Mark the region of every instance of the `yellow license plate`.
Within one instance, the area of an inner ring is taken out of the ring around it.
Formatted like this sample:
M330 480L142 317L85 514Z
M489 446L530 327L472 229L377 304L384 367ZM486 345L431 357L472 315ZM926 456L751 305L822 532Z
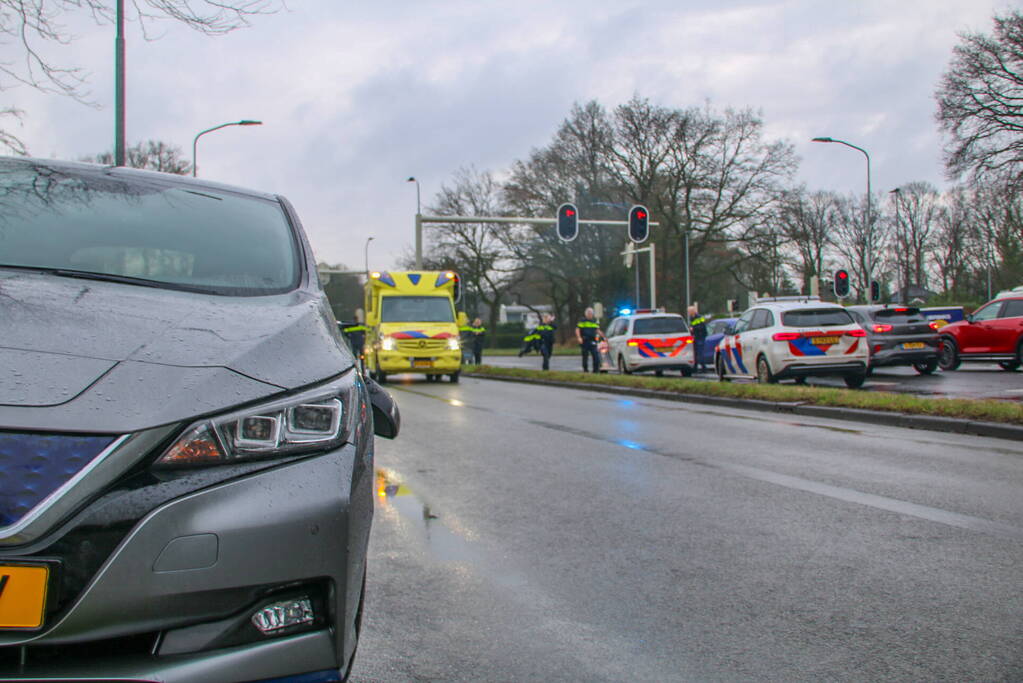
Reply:
M0 564L0 628L40 628L43 623L50 569L46 566L6 565Z
M429 368L433 367L433 360L413 360L412 365L413 368Z
M836 336L819 336L811 338L812 343L818 345L831 345L835 344L839 342L840 337Z
M902 346L903 349L920 349L925 348L925 343L921 342L910 342L906 343L903 343Z

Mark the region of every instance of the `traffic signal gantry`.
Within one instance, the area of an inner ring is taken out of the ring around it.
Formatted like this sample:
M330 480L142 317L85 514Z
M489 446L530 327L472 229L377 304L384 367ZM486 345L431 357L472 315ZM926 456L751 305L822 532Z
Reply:
M580 224L599 226L627 227L630 240L639 244L647 239L650 227L658 227L658 223L649 221L649 213L645 206L635 205L630 208L628 221L598 220L580 220L577 207L571 203L564 203L558 207L558 215L553 218L532 218L481 216L427 216L417 213L415 219L416 238L415 249L416 269L422 269L422 230L424 224L448 224L497 223L543 225L555 225L559 238L564 242L570 242L577 237Z

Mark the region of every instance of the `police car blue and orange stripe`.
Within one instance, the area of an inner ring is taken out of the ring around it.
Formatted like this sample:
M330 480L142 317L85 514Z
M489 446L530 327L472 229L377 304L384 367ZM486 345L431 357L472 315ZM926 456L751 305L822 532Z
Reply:
M628 346L636 348L640 356L644 358L675 358L685 349L687 345L693 343L693 337L690 335L670 338L633 338L628 340Z

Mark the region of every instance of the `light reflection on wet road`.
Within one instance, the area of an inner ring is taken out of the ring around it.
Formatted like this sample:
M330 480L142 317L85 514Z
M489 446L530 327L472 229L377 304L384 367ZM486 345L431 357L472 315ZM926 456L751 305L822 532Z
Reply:
M377 510L370 550L370 575L365 632L352 680L359 683L394 681L1014 680L1023 678L1023 603L1018 592L1023 558L1023 443L780 416L465 378L460 385L407 382L391 387L402 409L403 432L396 442L378 441Z

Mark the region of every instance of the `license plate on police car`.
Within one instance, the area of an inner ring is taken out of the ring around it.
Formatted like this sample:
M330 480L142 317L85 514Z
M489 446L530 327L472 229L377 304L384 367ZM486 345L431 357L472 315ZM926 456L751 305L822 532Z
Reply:
M925 343L921 342L909 342L901 344L904 350L916 349L920 349L925 348Z
M33 629L42 627L49 579L49 568L44 565L8 565L0 564L0 628L16 628Z
M818 345L832 345L838 343L840 338L837 336L817 336L812 338L812 343Z
M432 359L413 359L412 364L412 368L429 368L433 367L433 363Z

